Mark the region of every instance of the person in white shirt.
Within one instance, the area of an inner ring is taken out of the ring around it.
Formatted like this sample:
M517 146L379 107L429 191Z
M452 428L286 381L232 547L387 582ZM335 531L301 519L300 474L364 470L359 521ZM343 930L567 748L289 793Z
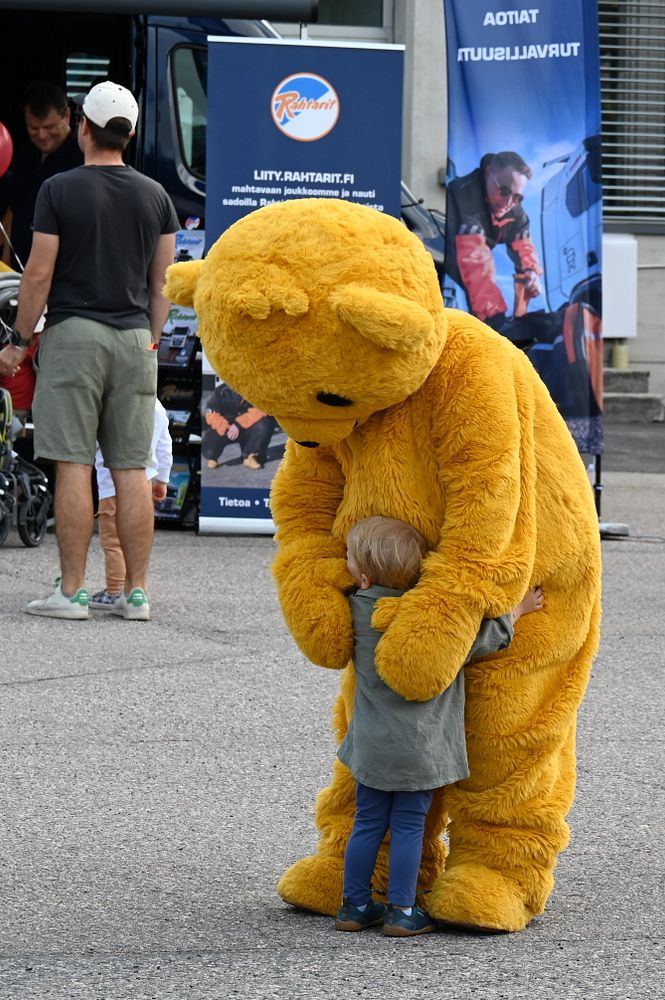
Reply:
M98 514L99 533L105 561L106 588L90 597L89 606L93 609L114 611L115 605L124 589L126 574L126 567L116 525L116 499L114 482L110 470L106 468L101 450L97 444L95 464L99 501ZM158 503L165 498L172 465L172 444L167 413L159 400L155 398L155 413L150 464L146 469L146 477L151 486L153 502ZM132 609L136 618L148 618L144 607Z

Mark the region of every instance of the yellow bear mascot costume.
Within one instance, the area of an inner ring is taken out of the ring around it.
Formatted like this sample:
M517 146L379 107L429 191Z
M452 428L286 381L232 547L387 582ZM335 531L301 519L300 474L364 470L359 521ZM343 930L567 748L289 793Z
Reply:
M545 592L546 610L521 620L510 648L466 667L466 724L470 778L436 792L426 825L418 902L442 923L496 931L519 931L546 907L558 855L570 838L565 818L575 794L575 721L599 638L600 602L599 528L588 477L575 446L546 389L524 353L470 315L444 309L434 265L417 238L398 221L369 208L340 201L307 199L270 205L241 219L221 236L205 260L171 266L165 292L174 302L195 308L207 357L225 381L278 421L290 440L271 492L278 550L273 568L284 616L298 645L312 662L343 671L333 717L338 740L344 738L353 704L352 621L346 595L353 583L345 564L345 537L356 520L373 515L395 516L414 524L431 545L418 585L402 597L379 603L373 622L384 633L377 647L377 669L386 683L406 699L428 700L446 689L464 661L483 617L501 616L518 603L528 588L539 583ZM331 783L317 798L318 851L289 867L277 887L286 902L332 916L341 904L344 848L353 823L355 788L350 772L336 759ZM383 845L372 884L386 891L387 852Z

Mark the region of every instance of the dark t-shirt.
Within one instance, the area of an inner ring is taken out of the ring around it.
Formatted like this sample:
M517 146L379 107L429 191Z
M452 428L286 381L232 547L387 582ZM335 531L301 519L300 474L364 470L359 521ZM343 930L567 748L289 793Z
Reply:
M48 302L47 327L70 316L89 318L120 329L150 327L148 269L160 236L178 231L178 219L170 198L160 184L127 166L83 166L47 180L41 188L35 208L34 232L56 235L61 239Z
M58 149L46 157L30 142L18 149L12 162L11 170L6 180L0 200L11 208L13 214L11 233L11 241L16 254L23 266L27 263L31 247L33 218L37 195L42 185L48 178L81 165L83 161L83 155L78 145L76 134L72 131ZM12 262L14 266L18 266L15 257Z

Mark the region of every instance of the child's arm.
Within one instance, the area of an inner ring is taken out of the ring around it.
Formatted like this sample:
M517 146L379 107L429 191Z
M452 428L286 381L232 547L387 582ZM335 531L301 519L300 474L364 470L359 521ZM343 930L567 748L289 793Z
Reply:
M156 400L154 438L153 450L155 454L157 471L156 480L164 484L168 484L173 461L172 454L172 441L169 429L168 415L159 400Z
M105 466L103 456L99 444L96 442L95 466L98 494L99 499L106 499L115 495L115 487L110 470Z
M507 647L512 641L514 632L511 612L500 617L491 619L483 619L476 637L465 661L465 665L474 660L496 652Z
M528 590L521 602L509 614L493 619L483 619L478 634L466 659L465 663L498 651L507 647L513 639L514 625L522 615L541 610L544 605L543 590L539 587L535 587Z

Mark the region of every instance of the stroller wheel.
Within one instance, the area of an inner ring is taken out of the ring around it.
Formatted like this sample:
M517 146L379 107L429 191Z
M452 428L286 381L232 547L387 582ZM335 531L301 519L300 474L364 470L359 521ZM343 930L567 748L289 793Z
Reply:
M17 529L21 540L26 547L36 547L40 545L47 531L47 510L49 501L47 497L31 497L19 504L17 514Z

